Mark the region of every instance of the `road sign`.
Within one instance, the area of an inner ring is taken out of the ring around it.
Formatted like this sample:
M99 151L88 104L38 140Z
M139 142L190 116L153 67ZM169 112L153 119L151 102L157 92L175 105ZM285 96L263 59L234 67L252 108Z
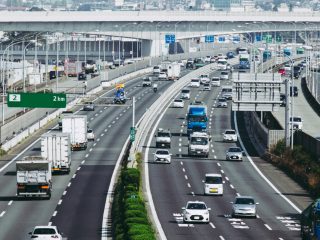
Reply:
M165 37L165 43L171 44L169 43L175 43L175 35L173 34L166 34Z
M136 130L135 127L131 127L130 130L130 140L132 143L135 139Z
M218 41L219 42L225 42L225 36L219 36Z
M261 35L256 35L256 41L258 42L262 40L262 39Z
M205 42L210 42L208 43L214 42L214 36L212 35L206 35L205 38Z
M276 42L282 42L282 36L276 36Z
M238 35L233 35L232 40L233 38L233 42L240 42L240 36Z
M60 93L8 93L7 96L7 103L8 107L12 107L33 108L65 108L66 106L66 94Z

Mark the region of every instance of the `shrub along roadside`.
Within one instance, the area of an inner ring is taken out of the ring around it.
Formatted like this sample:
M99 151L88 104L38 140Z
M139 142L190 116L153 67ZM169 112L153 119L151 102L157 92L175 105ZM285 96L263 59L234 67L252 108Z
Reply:
M131 168L123 167L115 189L115 193L111 211L112 217L112 225L113 239L120 240L155 240L155 234L153 230L149 221L145 204L140 190L141 182L141 177L140 170L135 168ZM141 162L141 154L137 154L136 157L138 161L138 169Z
M272 163L280 168L286 172L289 176L295 180L302 186L309 191L310 194L314 197L319 197L320 193L320 163L316 161L316 158L307 152L299 145L294 145L293 150L286 148L284 140L280 140L271 150L271 154L268 158Z

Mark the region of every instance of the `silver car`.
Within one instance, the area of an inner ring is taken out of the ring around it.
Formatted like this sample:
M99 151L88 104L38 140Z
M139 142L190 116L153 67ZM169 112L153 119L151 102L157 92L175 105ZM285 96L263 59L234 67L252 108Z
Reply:
M242 160L243 151L238 147L230 147L226 152L226 160L235 160L242 161L243 159Z
M248 217L252 217L256 218L257 213L256 206L256 205L260 203L255 203L255 201L253 197L249 196L240 196L236 197L234 202L230 202L232 203L232 217L243 216Z
M225 109L228 105L227 104L227 100L224 98L219 98L218 100L217 107L225 107Z

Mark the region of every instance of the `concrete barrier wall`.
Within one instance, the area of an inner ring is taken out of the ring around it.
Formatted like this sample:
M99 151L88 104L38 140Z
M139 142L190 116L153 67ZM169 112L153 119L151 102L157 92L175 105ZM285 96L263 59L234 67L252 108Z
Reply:
M296 131L294 135L294 143L300 145L302 145L305 151L306 151L313 155L320 161L320 140L318 140L313 137L302 131Z

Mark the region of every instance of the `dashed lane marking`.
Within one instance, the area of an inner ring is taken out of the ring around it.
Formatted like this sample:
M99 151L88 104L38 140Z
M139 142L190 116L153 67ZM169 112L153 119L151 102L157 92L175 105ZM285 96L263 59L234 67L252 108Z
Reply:
M104 129L104 132L107 132L108 130L109 129Z
M188 176L186 175L184 175L185 179L188 180Z
M182 171L185 172L185 168L182 168Z
M240 196L240 193L236 193L237 196Z
M233 190L234 188L234 187L231 183L230 186Z
M102 134L99 136L103 137L104 135L104 133L100 133Z
M67 186L70 187L71 186L71 182L69 182ZM66 192L66 191L65 190L65 192ZM65 195L65 194L64 193L64 195Z
M75 174L72 176L73 180L76 176L76 174Z
M179 147L183 146L181 145L183 144L179 143Z
M183 149L179 148L179 152L183 151L181 150Z
M62 201L63 200L59 200L58 205L61 205Z
M85 157L86 158L90 155L88 154L86 154Z
M94 149L90 148L89 151L90 152Z
M93 146L96 146L96 143L94 143Z
M211 222L209 223L212 228L215 229L216 228L214 224Z
M180 164L183 165L183 162L181 160Z
M227 177L224 178L228 181L229 181L229 178Z
M50 222L49 221L48 226L51 226L52 224L52 222Z
M220 236L218 237L222 240L224 240L226 239L222 236Z
M191 187L191 186L189 182L188 184L187 184L190 189Z
M57 215L57 211L54 211L53 215L51 216L55 217Z
M0 217L3 217L6 212L7 211L2 211L0 215Z
M224 175L224 170L220 170L222 174L223 173Z
M78 172L81 168L80 165L77 169Z
M12 200L11 201L10 200L8 204L9 206L12 205L13 201L14 200Z
M214 155L214 159L217 159L217 157L218 156Z
M216 164L220 167L221 167L221 164L219 163Z
M264 224L267 229L271 231L272 229L268 224Z
M100 140L100 138L98 138L97 141L98 143Z
M85 160L84 160L80 163L83 164L85 163Z

